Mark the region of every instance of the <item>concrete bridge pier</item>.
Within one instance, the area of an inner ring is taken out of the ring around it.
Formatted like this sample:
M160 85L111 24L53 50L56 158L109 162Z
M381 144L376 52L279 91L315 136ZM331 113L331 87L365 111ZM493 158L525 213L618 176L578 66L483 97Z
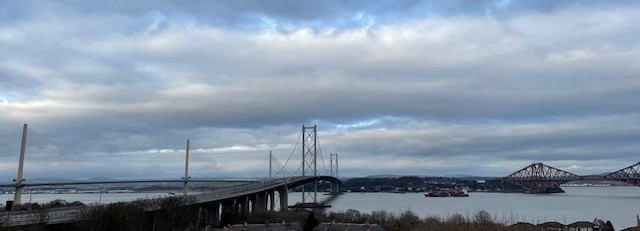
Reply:
M253 213L257 210L256 201L257 194L253 194L248 196L247 197L249 201L249 212L252 213Z
M250 213L254 213L258 209L257 206L256 202L257 198L257 192L256 194L248 195L247 197L249 201L250 205L249 210Z
M210 221L212 222L211 224L215 227L219 226L220 222L221 215L220 212L222 206L220 203L216 203L214 207L212 217L214 218Z
M238 211L237 206L235 202L236 201L232 199L230 200L229 200L222 202L222 213L225 214L236 214Z
M341 192L341 182L339 181L332 181L331 184L332 185L331 189L331 193L336 194L342 193Z
M219 203L215 203L204 206L204 208L205 216L204 214L205 219L204 223L208 225L210 225L214 227L218 226L220 221L220 210L223 204Z
M241 202L242 203L239 203L241 207L241 214L245 215L246 217L249 214L250 210L249 206L250 202L249 196L245 196L240 198Z
M288 189L286 185L278 190L280 203L280 211L286 211L288 208Z
M266 191L264 192L260 192L256 194L255 203L256 204L254 212L263 212L267 210L267 201L268 195Z
M251 213L254 213L258 211L259 209L259 202L258 204L259 199L259 197L258 199L260 193L256 193L256 194L251 195Z
M242 206L243 202L240 198L236 198L235 201L233 212L233 214L242 214Z
M270 189L267 193L267 197L269 201L269 206L268 210L270 211L274 211L275 207L275 189L271 190Z

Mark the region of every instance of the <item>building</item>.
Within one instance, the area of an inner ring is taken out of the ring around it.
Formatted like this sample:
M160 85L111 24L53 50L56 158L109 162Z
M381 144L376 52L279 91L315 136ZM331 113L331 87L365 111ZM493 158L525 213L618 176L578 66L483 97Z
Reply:
M353 231L385 231L383 228L376 224L371 224L367 223L363 224L347 223L338 223L333 222L329 223L322 223L317 226L312 230L315 231L342 231L346 230Z
M597 225L591 222L585 221L579 221L577 222L572 223L568 225L567 224L568 230L569 231L600 231L600 227Z
M640 231L640 226L634 226L636 227L631 227L621 230L622 231Z
M536 226L544 230L559 231L567 231L566 226L558 222L544 222L546 223L539 224Z
M299 224L295 223L285 223L265 224L243 224L238 224L231 226L213 230L220 231L301 231L303 230Z
M507 230L512 231L535 231L544 230L540 228L533 224L525 222L518 222L516 223L511 225L507 227Z
M640 216L637 215L637 226L633 227L631 227L621 230L622 231L640 231Z

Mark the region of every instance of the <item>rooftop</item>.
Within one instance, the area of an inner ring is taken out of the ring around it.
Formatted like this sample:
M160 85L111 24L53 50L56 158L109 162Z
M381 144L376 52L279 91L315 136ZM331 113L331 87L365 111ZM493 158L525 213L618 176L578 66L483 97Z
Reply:
M366 224L344 223L336 223L330 222L332 223L322 223L314 228L313 230L316 231L341 231L345 230L354 231L385 231L383 228L376 224L372 224L364 223Z

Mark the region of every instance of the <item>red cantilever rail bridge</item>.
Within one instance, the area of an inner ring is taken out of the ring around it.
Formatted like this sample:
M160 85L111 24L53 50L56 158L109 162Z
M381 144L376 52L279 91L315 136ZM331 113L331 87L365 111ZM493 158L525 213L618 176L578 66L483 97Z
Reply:
M596 180L619 181L640 187L640 162L617 171L601 175L587 175L581 176L553 167L545 165L540 162L530 165L503 178L506 181L515 183L521 185L530 193L549 193L551 189L557 188L562 184L573 181L586 180Z

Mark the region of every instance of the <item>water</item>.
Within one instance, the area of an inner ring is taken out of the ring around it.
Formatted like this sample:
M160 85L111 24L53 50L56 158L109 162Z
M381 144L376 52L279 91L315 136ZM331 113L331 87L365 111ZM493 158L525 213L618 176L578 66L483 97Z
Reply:
M438 216L443 217L458 213L471 218L475 212L482 210L488 211L494 218L509 224L519 221L529 222L534 224L549 221L557 221L565 224L569 224L577 221L591 221L595 218L611 221L616 229L620 229L636 225L636 215L640 213L640 187L629 187L562 187L567 193L542 195L532 194L478 193L470 193L470 197L462 198L428 198L420 193L397 194L391 193L348 193L339 197L331 203L332 207L327 211L345 211L351 208L364 212L369 212L382 209L398 214L407 210L411 210L422 218L429 216ZM302 195L291 193L290 199L300 200Z
M500 221L511 223L518 221L537 223L548 221L556 221L566 224L582 220L591 221L595 218L612 221L616 229L620 229L636 225L636 214L640 214L640 187L563 187L566 193L545 195L527 194L479 193L472 193L466 198L426 198L420 193L397 194L393 193L347 193L334 200L331 207L326 211L345 211L349 209L355 209L361 212L370 212L383 209L398 214L406 210L411 210L421 217L432 216L439 216L444 217L457 213L470 217L479 210L487 211ZM120 201L130 201L140 198L153 198L169 196L168 193L99 193L94 194L31 194L31 202L44 203L57 199L62 199L68 201L80 201L86 204L95 203L108 203ZM302 198L300 193L289 193L289 204L294 204ZM13 199L13 194L2 194L0 198L2 202ZM29 202L29 193L23 195L23 202ZM319 201L329 196L318 193Z

